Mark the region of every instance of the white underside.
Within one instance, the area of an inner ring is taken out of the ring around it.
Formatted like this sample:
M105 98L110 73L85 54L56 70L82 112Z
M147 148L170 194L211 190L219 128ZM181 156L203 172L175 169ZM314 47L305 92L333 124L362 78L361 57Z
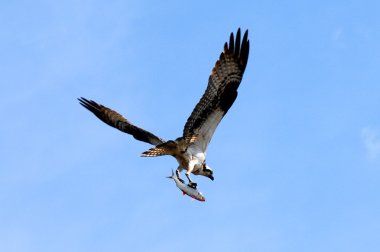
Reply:
M185 153L180 157L176 157L179 164L179 171L185 170L189 173L194 172L202 168L206 158L206 150L209 143L213 135L216 128L223 117L224 112L220 110L216 110L209 115L207 120L203 124L202 126L195 130L194 134L197 134L197 139L194 143L190 145Z
M193 144L188 148L186 153L182 155L182 158L177 158L177 160L179 164L179 171L186 170L190 172L197 171L197 170L202 168L204 162L206 157L206 154L197 145Z

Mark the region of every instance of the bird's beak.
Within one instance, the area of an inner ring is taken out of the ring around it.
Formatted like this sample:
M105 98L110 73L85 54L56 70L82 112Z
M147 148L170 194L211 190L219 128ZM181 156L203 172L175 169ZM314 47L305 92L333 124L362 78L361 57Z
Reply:
M209 175L208 178L210 178L213 182L214 178L213 175Z

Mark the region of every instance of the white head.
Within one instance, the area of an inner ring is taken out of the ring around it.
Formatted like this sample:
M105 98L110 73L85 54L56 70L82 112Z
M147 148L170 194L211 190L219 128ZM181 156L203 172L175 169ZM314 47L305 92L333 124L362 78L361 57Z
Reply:
M199 174L207 177L212 180L214 180L213 173L212 169L207 165L204 162L202 169L199 173Z

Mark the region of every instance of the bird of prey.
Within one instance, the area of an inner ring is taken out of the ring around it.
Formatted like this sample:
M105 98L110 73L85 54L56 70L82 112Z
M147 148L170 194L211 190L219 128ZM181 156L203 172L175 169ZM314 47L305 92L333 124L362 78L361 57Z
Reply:
M217 126L233 104L237 96L237 91L243 76L247 63L249 52L248 30L246 30L241 41L241 32L239 27L235 37L233 33L230 34L229 42L224 44L224 49L212 70L208 80L208 85L202 97L193 110L184 127L182 136L174 140L166 141L147 131L133 124L117 112L96 102L82 97L78 99L81 105L90 111L97 117L105 123L121 131L131 135L138 140L156 146L142 153L141 157L154 157L164 155L172 155L178 162L178 167L176 171L176 176L183 182L179 175L181 171L186 170L186 176L189 182L189 186L196 188L197 184L191 180L190 174L201 175L214 180L212 169L206 163L206 150Z

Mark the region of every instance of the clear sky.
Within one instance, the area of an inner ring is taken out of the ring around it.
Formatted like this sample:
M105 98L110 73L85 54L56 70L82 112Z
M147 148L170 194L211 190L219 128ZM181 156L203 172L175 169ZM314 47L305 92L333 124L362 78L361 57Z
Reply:
M0 106L2 118L0 129L0 252L153 251L263 251L267 252L380 251L380 2L367 0L337 1L163 1L130 0L125 1L0 1ZM215 181L193 176L207 200L204 204L183 196L171 180L165 179L178 164L172 157L141 158L140 153L151 147L104 124L78 104L76 98L82 96L94 100L118 111L134 123L166 139L174 139L181 135L184 124L206 87L209 74L231 32L235 32L238 27L249 30L251 53L237 100L216 131L208 150L207 162L214 169Z

